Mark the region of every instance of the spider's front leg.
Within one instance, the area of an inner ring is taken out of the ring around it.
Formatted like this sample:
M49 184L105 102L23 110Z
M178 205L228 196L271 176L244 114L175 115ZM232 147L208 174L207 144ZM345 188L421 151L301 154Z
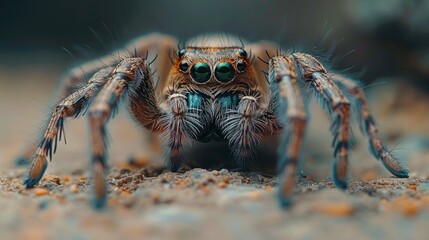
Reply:
M51 160L53 155L56 151L57 141L61 140L64 129L63 130L64 119L73 116L77 117L82 112L83 112L88 105L89 101L98 93L102 86L106 83L110 76L113 68L105 68L96 73L85 86L75 91L69 96L65 98L56 105L40 142L34 152L28 153L29 159L33 156L32 163L28 173L25 178L24 183L27 187L32 187L38 183L42 177L47 167L47 159L48 154Z
M331 129L333 136L333 140L332 144L334 148L333 176L333 180L336 186L342 189L347 188L348 156L350 119L350 104L347 98L343 94L336 84L331 80L322 64L309 54L301 53L292 54L292 57L298 69L303 81L307 82L312 88L316 95L322 102L322 106L327 105L328 110L332 113L332 120Z
M290 58L282 56L272 57L269 63L269 79L271 86L273 98L277 103L277 115L284 126L279 147L279 155L278 168L281 175L278 195L280 206L285 207L290 205L290 198L293 193L294 188L297 164L307 120L306 114L303 101L296 77L294 64Z
M105 173L107 169L106 156L106 150L107 146L106 137L106 125L108 120L115 112L121 98L128 96L126 95L136 96L138 91L152 82L150 70L144 58L127 58L120 62L113 71L109 80L104 86L95 99L90 109L89 118L91 130L92 152L92 169L95 191L95 199L94 206L99 209L105 205L107 190L105 183ZM149 99L142 99L148 101L147 104L151 104ZM151 97L154 98L153 94Z

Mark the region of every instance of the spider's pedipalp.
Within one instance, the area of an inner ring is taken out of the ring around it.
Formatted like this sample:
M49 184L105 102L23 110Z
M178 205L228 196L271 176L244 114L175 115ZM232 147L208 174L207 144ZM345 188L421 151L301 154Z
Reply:
M168 168L172 171L175 172L179 170L182 164L182 154L185 147L190 145L191 139L196 137L202 129L202 125L199 118L200 117L198 113L191 112L188 108L187 99L194 95L190 95L187 97L181 93L171 93L168 97L166 102L167 106L165 113L159 118L159 126L162 126L161 137L164 143L164 158ZM200 109L200 106L195 106L196 110Z
M241 169L247 170L252 168L252 161L257 148L264 132L266 128L266 124L261 120L266 116L265 112L261 114L257 113L258 106L257 95L250 94L249 95L241 96L237 107L227 110L220 121L221 130L225 137L228 141L234 158Z
M332 121L331 128L333 136L334 157L333 168L333 179L336 186L342 189L347 188L348 159L349 137L350 113L350 104L348 100L337 86L333 82L329 77L325 69L322 64L309 54L299 53L294 53L292 57L303 78L302 81L309 82L312 90L317 95L326 102L332 115Z
M58 103L54 110L48 123L48 125L42 137L42 139L35 152L30 169L24 181L25 187L32 187L40 181L47 166L47 154L52 158L53 147L55 153L57 140L61 140L61 135L63 131L63 126L64 118L67 117L77 116L80 112L88 106L88 102L97 94L99 90L105 83L108 80L112 70L110 67L99 71L91 79L88 84L70 95Z
M303 101L296 77L295 68L291 59L283 56L277 56L270 59L269 72L269 80L278 103L277 109L277 113L284 126L279 147L279 151L278 170L281 175L279 190L278 194L279 202L282 207L288 207L291 202L290 198L293 193L295 182L296 170L307 119Z
M384 166L394 175L401 178L408 178L408 170L406 166L399 160L394 157L388 150L384 145L381 135L370 112L363 89L354 81L341 75L333 75L332 80L340 86L341 86L351 95L352 99L351 98L352 108L355 107L357 112L357 116L361 127L361 131L366 134L369 139L369 145L371 152L375 158L381 160Z

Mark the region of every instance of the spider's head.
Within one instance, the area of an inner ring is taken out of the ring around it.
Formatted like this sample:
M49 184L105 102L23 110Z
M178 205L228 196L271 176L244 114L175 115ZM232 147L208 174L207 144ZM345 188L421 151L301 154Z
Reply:
M194 46L181 49L178 53L174 63L173 76L176 79L180 79L182 83L186 84L204 86L213 86L237 84L248 79L251 74L251 56L242 47L192 47Z

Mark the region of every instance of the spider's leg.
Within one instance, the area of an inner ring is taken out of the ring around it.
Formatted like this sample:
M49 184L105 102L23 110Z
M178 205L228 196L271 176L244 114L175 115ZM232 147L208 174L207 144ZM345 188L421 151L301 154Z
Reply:
M259 144L266 129L266 125L263 121L264 115L261 114L258 108L258 99L260 96L256 93L250 94L239 97L238 106L230 109L224 109L225 112L220 120L220 127L223 134L228 141L234 158L241 169L246 170L250 169L255 152L256 148ZM233 96L231 98L237 97L239 96ZM224 100L221 101L223 105ZM229 100L233 102L236 100Z
M278 115L284 126L279 147L279 158L278 167L281 177L278 195L279 197L279 202L282 207L286 207L290 205L290 198L293 192L295 181L297 162L299 155L306 124L306 114L303 101L298 84L294 65L291 59L283 56L279 56L271 59L269 63L269 80L273 90L274 97L277 98L278 104L277 109Z
M331 128L333 136L334 157L333 168L333 179L336 186L342 189L347 188L348 151L349 143L350 104L337 85L331 80L322 64L309 54L299 53L294 53L292 57L301 75L302 80L307 82L317 97L319 97L323 106L326 104L330 113L332 113L332 123Z
M94 207L101 208L105 205L105 201L107 193L107 189L105 183L105 171L107 170L106 155L107 144L106 140L106 125L109 119L115 112L122 97L127 97L128 94L133 95L140 85L142 81L148 81L150 78L150 71L144 58L127 58L120 62L113 71L110 78L100 91L90 108L89 113L89 119L91 131L92 171L94 181L95 195Z
M60 94L60 100L70 95L74 92L83 87L84 83L86 83L86 76L91 76L98 71L98 70L107 66L116 66L120 59L131 55L135 55L151 59L156 59L154 66L155 66L160 79L165 79L168 74L169 68L163 66L169 66L170 62L170 56L173 50L176 46L176 40L172 37L168 35L157 33L152 33L133 40L133 41L124 47L124 48L107 55L79 65L68 71L62 78L61 82L63 83ZM37 144L36 142L26 147L22 154L16 160L17 165L26 165L32 157L37 148ZM164 82L160 82L158 89L163 89Z
M357 112L357 116L360 123L362 132L368 136L369 140L369 145L371 152L377 159L381 160L384 166L394 175L401 178L408 178L408 169L398 160L393 156L385 146L382 139L381 134L377 127L373 118L370 113L369 109L363 89L354 81L341 75L335 75L330 78L336 83L349 93L352 97L351 101L352 105L352 108L355 107Z
M45 131L39 144L31 156L34 156L30 169L24 181L25 187L32 187L39 182L47 166L47 162L46 158L48 154L51 159L56 150L57 141L60 140L64 131L63 126L65 117L77 116L84 111L87 106L89 101L95 96L108 79L113 68L105 68L96 73L87 84L70 95L58 103L54 109Z
M90 76L95 73L99 69L108 66L116 66L122 58L139 57L151 59L156 59L155 65L158 67L167 66L170 64L170 51L176 47L176 40L172 37L168 35L157 33L152 33L135 39L123 48L118 50L116 50L105 56L84 63L73 68L65 74L62 81L64 85L62 94L66 96L72 92L81 84L85 81L85 76ZM165 79L169 69L164 67L164 68L156 70L161 79ZM153 72L156 69L152 69ZM162 89L162 85L159 87Z

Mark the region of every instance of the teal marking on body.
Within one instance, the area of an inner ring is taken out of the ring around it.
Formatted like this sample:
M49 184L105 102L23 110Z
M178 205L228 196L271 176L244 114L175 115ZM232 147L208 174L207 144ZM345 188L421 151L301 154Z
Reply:
M237 107L238 103L238 95L225 95L221 97L220 96L219 101L223 110L230 109L235 109Z
M196 93L189 93L187 97L188 107L190 109L200 109L201 107L202 99L201 95L200 95Z

